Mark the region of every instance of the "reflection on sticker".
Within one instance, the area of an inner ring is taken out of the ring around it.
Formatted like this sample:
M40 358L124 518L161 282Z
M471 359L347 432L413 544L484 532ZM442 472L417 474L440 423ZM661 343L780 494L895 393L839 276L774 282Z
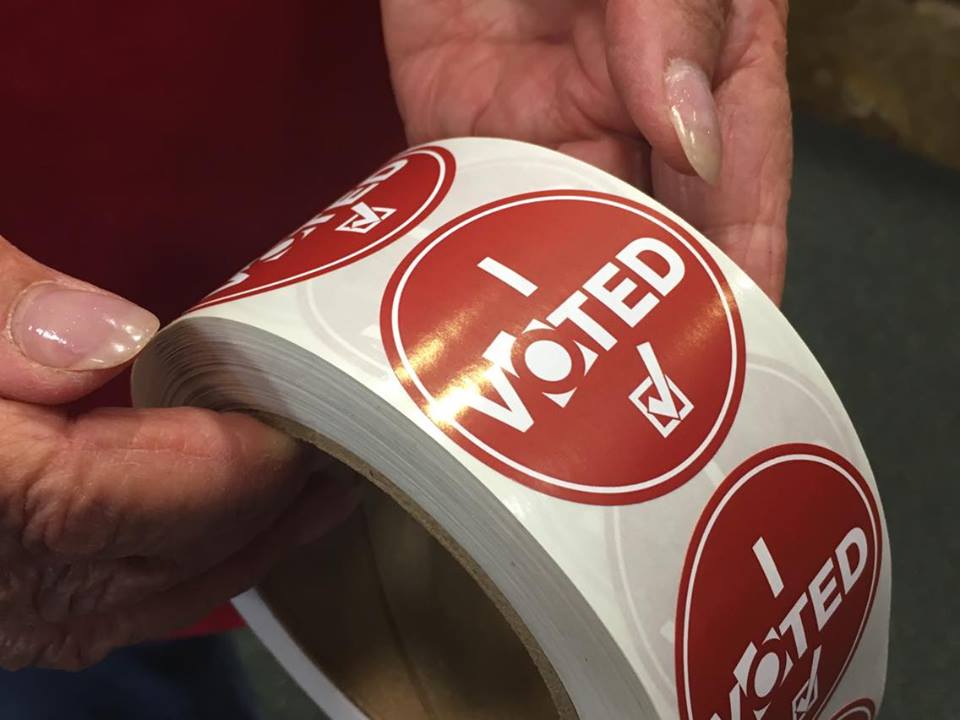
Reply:
M615 197L580 191L557 191L508 198L458 217L415 248L394 274L384 298L380 323L384 342L398 378L423 411L459 445L501 473L531 487L568 500L599 504L635 503L657 497L686 482L703 467L724 438L736 412L744 377L743 332L738 310L718 266L693 236L649 207Z

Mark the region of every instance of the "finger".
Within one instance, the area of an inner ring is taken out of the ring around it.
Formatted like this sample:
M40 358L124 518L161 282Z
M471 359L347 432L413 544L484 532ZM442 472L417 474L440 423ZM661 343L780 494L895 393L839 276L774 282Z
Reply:
M597 138L566 142L555 147L559 151L600 168L624 180L641 189L649 192L651 187L649 158L650 149L646 142L628 136L614 133Z
M134 558L100 561L39 561L35 558L23 556L19 558L4 558L4 571L0 578L0 617L6 622L34 623L43 622L52 623L63 622L70 618L106 612L123 605L131 604L173 586L183 579L182 568L177 563Z
M11 669L34 666L73 670L85 668L101 660L113 649L148 640L163 638L207 615L214 608L257 583L285 554L305 541L315 539L342 521L356 508L359 490L355 474L345 469L334 469L332 474L312 478L311 482L267 530L225 561L207 572L164 591L153 594L132 605L116 609L103 605L94 614L83 616L71 615L64 623L37 617L24 619L0 614L0 667Z
M223 555L204 544L188 557L176 561L140 557L99 560L37 562L34 557L4 558L5 572L0 578L0 617L34 621L61 622L86 615L107 613L131 606L189 580L223 561ZM297 544L306 544L320 537L351 514L361 500L360 476L346 466L328 459L322 470L309 478L303 491L288 507L266 515L261 524L275 524L277 517L283 514L283 526Z
M225 557L273 520L303 486L303 449L289 437L244 415L216 413L192 408L139 410L127 409L99 410L68 421L53 410L9 402L0 416L0 502L10 510L0 517L5 536L16 538L24 551L40 557L71 559L104 559L140 556L171 559Z
M103 384L142 349L158 328L157 318L147 311L123 299L58 272L33 260L0 237L0 397L36 403L59 404L75 400Z
M309 537L318 537L344 519L356 506L356 482L352 479L317 478L272 526L239 552L208 572L120 612L75 619L62 625L40 624L30 636L18 627L0 630L0 637L10 636L5 648L0 646L0 665L19 667L26 665L72 669L82 668L99 661L115 648L165 637L207 615L216 607L254 585L287 553ZM304 508L309 508L309 532L305 535ZM33 637L44 639L42 643L34 643Z
M713 80L719 54L724 41L728 0L610 0L607 10L608 60L611 77L619 90L630 115L642 134L671 167L685 173L695 172L710 184L719 180L723 151L719 120L713 95Z
M322 470L310 478L297 500L284 515L282 522L292 532L291 536L295 545L306 545L322 537L332 528L337 526L353 513L362 501L364 490L369 486L364 478L350 467L328 457Z
M356 509L361 487L353 480L342 482L324 478L322 482L311 484L270 530L225 562L201 576L150 599L131 611L123 621L133 634L128 641L138 642L165 636L202 618L221 603L254 586L289 552L307 541L316 540L343 521Z
M147 598L139 604L118 611L71 617L63 622L53 622L42 619L3 618L0 624L0 668L11 670L33 667L67 670L81 670L102 661L113 650L147 641L163 639L209 615L219 605L255 584L283 554L290 540L272 536L257 543L211 572L167 591Z
M728 19L728 40L720 59L716 95L727 149L720 182L715 188L676 172L656 154L651 163L655 196L697 227L739 264L776 303L782 294L786 256L786 225L792 167L792 144L790 103L786 75L786 3L772 3L765 0L734 0Z
M178 604L196 608L195 602L219 604L245 589L243 585L229 585L230 566L247 567L255 556L247 548L266 543L274 549L274 555L266 555L243 576L258 575L272 557L289 549L316 541L347 519L359 507L366 484L360 476L346 466L335 463L322 473L309 477L302 491L283 511L270 514L270 528L260 534L271 533L282 536L280 541L252 540L240 550L240 560L218 558L219 569L207 561L176 563L165 561L147 561L141 558L102 561L92 564L101 581L94 585L89 582L89 575L83 578L87 582L59 619L87 614L117 611L137 604L155 595L166 593L164 603L169 602L171 597L180 599ZM197 595L198 584L207 589L205 599ZM186 618L192 611L188 608L181 615ZM207 575L206 580L194 581L202 575Z

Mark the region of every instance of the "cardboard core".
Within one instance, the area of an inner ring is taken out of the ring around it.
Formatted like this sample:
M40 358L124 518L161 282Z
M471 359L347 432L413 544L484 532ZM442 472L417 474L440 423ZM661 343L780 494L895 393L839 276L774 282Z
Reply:
M518 616L476 564L424 513L381 475L356 457L314 433L271 416L267 421L317 446L370 479L360 506L351 517L320 541L297 552L275 568L257 588L272 611L309 658L369 717L375 720L434 720L577 719L577 714L554 669Z

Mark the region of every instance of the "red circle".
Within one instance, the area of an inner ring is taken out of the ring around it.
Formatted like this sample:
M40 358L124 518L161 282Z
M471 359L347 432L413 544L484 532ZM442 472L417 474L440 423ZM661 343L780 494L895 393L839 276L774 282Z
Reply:
M744 376L743 328L733 296L716 262L690 233L652 208L611 195L580 191L549 191L511 197L468 212L432 234L409 254L391 278L381 307L381 329L389 359L407 392L428 416L464 449L505 475L532 488L567 500L606 505L640 502L664 494L695 476L724 440L738 407ZM587 374L570 395L566 384L543 382L504 359L524 333L540 334L545 327L566 338L565 347L579 347Z
M454 157L445 148L429 146L412 149L395 157L354 188L244 269L225 285L207 296L192 309L198 309L283 287L328 273L358 261L400 238L439 205L451 187L456 165Z
M858 644L872 606L881 567L882 544L880 515L872 490L854 466L838 454L816 446L798 444L775 447L759 453L741 465L717 488L701 515L687 552L679 594L676 628L676 648L678 700L682 719L728 715L732 694L739 696L743 706L771 717L816 717L830 698ZM737 671L757 657L771 637L776 637L791 664L782 673L773 692L761 700L753 696Z

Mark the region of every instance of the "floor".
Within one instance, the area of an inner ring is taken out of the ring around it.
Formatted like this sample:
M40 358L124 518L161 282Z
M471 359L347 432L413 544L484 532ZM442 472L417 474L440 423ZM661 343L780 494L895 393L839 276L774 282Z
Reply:
M857 427L879 483L890 532L893 557L893 613L889 675L881 720L960 718L960 685L956 681L960 658L960 538L956 516L960 508L960 297L955 271L960 264L960 173L936 168L878 144L801 118L796 127L796 181L790 221L791 251L784 310L831 377Z
M960 618L960 533L956 516L960 509L960 297L955 273L960 264L960 173L945 170L844 130L828 127L801 116L796 119L796 172L790 224L790 267L783 309L820 360L844 400L867 448L883 497L893 548L894 595L889 678L880 720L944 720L960 718ZM323 717L273 663L254 638L242 632L234 639L267 720L311 720Z

